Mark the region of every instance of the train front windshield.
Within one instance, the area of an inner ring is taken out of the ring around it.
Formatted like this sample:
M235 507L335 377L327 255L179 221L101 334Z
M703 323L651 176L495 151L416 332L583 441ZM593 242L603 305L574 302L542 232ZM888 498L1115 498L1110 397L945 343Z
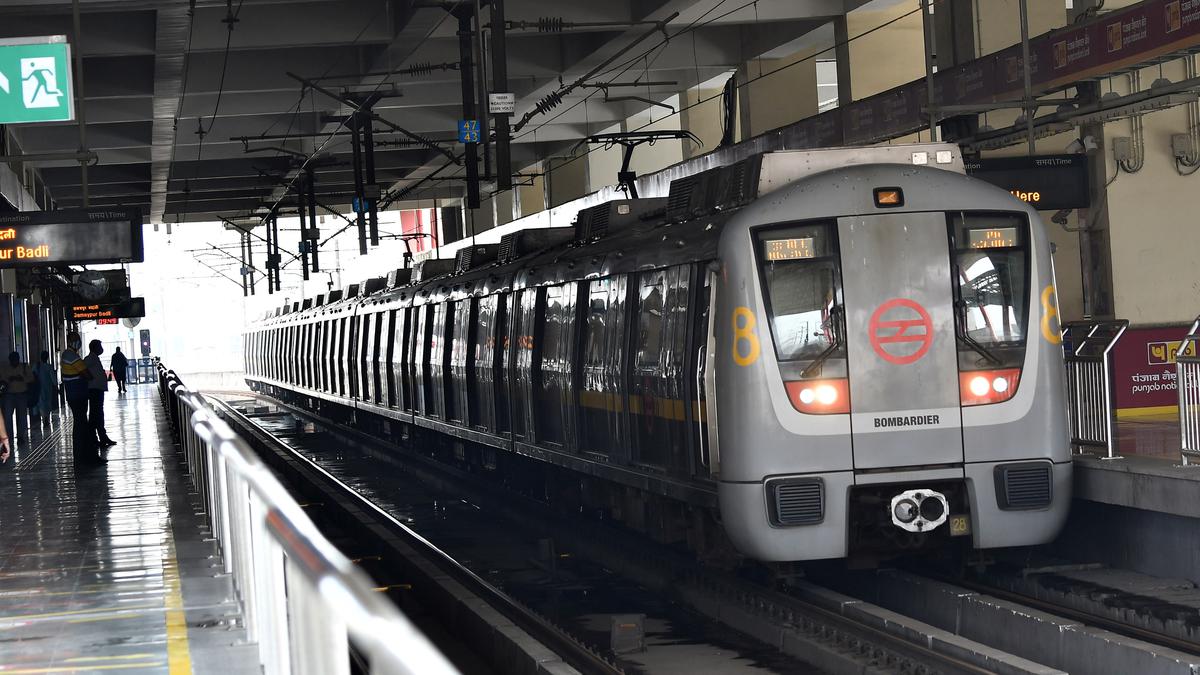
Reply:
M773 228L757 234L757 244L776 355L786 380L846 376L846 350L844 338L844 315L842 311L840 270L833 223L817 223Z
M962 370L1020 367L1023 361L1028 326L1030 269L1027 220L1018 214L954 213L949 216L953 267L951 272L956 276L955 293L956 322L959 339L959 363Z

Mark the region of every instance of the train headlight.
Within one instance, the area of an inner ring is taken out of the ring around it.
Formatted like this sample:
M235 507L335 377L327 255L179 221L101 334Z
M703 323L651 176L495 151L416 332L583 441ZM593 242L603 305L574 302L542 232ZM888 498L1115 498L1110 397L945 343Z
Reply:
M982 376L977 376L971 379L969 386L971 393L978 397L983 397L987 395L991 388L988 379Z
M819 380L785 381L785 386L790 402L797 411L809 414L844 414L849 412L849 394L848 379L823 379Z
M962 406L971 406L991 404L1009 400L1015 395L1022 371L1018 368L1003 369L960 372L960 394Z
M893 512L895 519L903 523L909 523L916 519L919 512L918 505L910 499L903 499L896 503L893 508Z

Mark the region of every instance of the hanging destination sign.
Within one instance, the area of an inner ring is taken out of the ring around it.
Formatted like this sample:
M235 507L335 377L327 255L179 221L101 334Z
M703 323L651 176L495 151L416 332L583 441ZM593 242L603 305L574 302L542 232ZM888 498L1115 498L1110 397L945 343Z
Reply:
M57 264L92 264L142 262L144 258L141 211L136 209L91 208L36 212L25 212L0 215L0 268Z

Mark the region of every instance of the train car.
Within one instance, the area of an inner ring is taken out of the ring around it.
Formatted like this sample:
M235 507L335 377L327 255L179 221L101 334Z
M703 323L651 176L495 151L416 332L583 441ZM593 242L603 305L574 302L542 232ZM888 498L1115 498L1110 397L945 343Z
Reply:
M281 400L503 475L569 508L594 509L665 541L705 550L728 540L745 556L770 562L883 555L926 548L980 549L1045 543L1058 534L1069 508L1072 467L1065 418L1065 388L1049 242L1037 212L1004 191L966 176L956 146L932 145L768 153L672 182L667 198L618 200L581 211L572 226L519 231L494 244L465 247L455 260L434 260L264 319L246 334L247 378L251 387Z

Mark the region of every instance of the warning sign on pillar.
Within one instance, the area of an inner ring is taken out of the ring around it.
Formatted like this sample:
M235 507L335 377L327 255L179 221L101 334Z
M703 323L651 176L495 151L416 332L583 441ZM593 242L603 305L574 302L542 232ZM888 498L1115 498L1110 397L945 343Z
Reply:
M897 365L907 365L920 360L928 351L932 343L933 337L932 319L926 309L917 302L904 298L894 298L880 305L871 316L869 323L869 337L874 351L884 360Z

